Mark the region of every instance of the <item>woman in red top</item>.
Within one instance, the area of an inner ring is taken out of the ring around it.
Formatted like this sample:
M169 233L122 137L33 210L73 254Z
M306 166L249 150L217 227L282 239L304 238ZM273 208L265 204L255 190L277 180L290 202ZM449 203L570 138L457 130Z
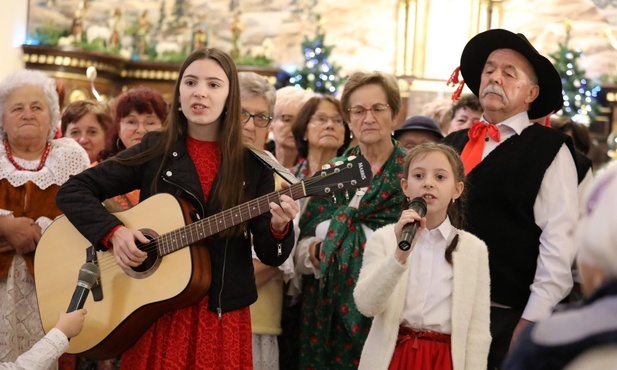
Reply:
M243 145L239 87L236 67L228 54L217 49L211 48L196 51L189 56L180 69L173 96L171 111L163 131L148 133L140 143L73 178L59 192L57 203L72 223L97 248L112 247L117 265L126 268L139 266L148 255L136 246L135 241L148 242L140 231L127 228L100 204L101 200L140 188L140 202L156 193L169 193L190 203L197 214L194 218L203 218L274 191L274 178L271 171L261 164ZM294 237L290 222L298 211L296 203L288 196L282 195L278 202L269 202L269 211L248 221L225 230L209 238L211 285L208 294L196 304L168 312L159 318L123 356L121 364L123 369L252 369L251 331L249 307L257 298L251 254L251 233L256 253L262 262L271 266L278 266L286 260L292 250Z

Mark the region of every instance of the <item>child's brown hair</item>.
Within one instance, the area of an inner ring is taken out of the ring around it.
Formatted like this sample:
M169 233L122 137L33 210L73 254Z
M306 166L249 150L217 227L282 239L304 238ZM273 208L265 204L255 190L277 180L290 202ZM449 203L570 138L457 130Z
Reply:
M459 154L450 146L442 143L426 142L415 147L408 152L404 161L404 167L403 178L407 178L409 174L410 165L416 160L424 157L430 153L435 152L443 153L446 157L452 168L455 182L461 182L465 185L465 178L464 167ZM466 186L464 186L463 192L459 198L448 205L447 213L453 226L461 230L465 223L463 211L465 202ZM445 257L448 263L452 264L452 254L458 243L458 233L447 248L445 253Z

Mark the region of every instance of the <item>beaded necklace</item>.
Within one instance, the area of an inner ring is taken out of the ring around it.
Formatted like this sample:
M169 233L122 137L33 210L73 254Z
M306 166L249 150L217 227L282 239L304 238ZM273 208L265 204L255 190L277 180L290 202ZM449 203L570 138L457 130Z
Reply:
M37 172L41 170L44 166L49 153L51 149L51 143L48 142L45 149L40 161L39 165L34 169L28 169L23 167L16 162L13 157L7 138L4 138L3 142L7 155L9 161L17 170L26 171Z

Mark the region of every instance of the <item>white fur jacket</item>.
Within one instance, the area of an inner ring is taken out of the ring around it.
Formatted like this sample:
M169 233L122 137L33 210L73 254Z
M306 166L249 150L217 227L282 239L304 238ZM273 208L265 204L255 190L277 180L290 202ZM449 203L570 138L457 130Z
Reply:
M375 370L387 369L393 355L406 296L413 293L408 290L409 263L402 265L395 260L394 253L397 246L394 231L394 223L375 231L367 241L363 259L363 263L354 293L355 302L360 312L369 317L374 317L371 329L362 351L359 369ZM487 365L487 359L491 338L489 330L490 312L490 283L487 247L481 240L469 233L457 229L459 236L459 242L453 254L453 282L451 347L454 370L485 370ZM413 258L413 251L409 257Z

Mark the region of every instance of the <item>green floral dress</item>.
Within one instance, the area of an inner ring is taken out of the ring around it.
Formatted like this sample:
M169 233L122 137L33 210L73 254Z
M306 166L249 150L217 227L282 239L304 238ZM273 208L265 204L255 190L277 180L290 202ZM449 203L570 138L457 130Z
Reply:
M355 191L350 191L348 199L339 193L334 201L332 197L316 198L310 199L305 212L300 219L301 237L314 236L316 226L323 221L330 220L330 225L320 253L321 265L321 279L316 279L312 276L304 276L303 287L302 320L300 334L300 368L317 370L336 369L357 369L362 349L371 325L371 320L358 312L353 299L353 292L361 266L366 237L362 224L373 230L397 221L405 205L405 197L399 186L403 171L403 163L406 152L395 143L394 151L378 173L373 174L373 182L361 199L358 208L348 206L349 200L355 195ZM354 147L347 150L342 156L332 161L343 160L351 155L360 156L360 147Z

